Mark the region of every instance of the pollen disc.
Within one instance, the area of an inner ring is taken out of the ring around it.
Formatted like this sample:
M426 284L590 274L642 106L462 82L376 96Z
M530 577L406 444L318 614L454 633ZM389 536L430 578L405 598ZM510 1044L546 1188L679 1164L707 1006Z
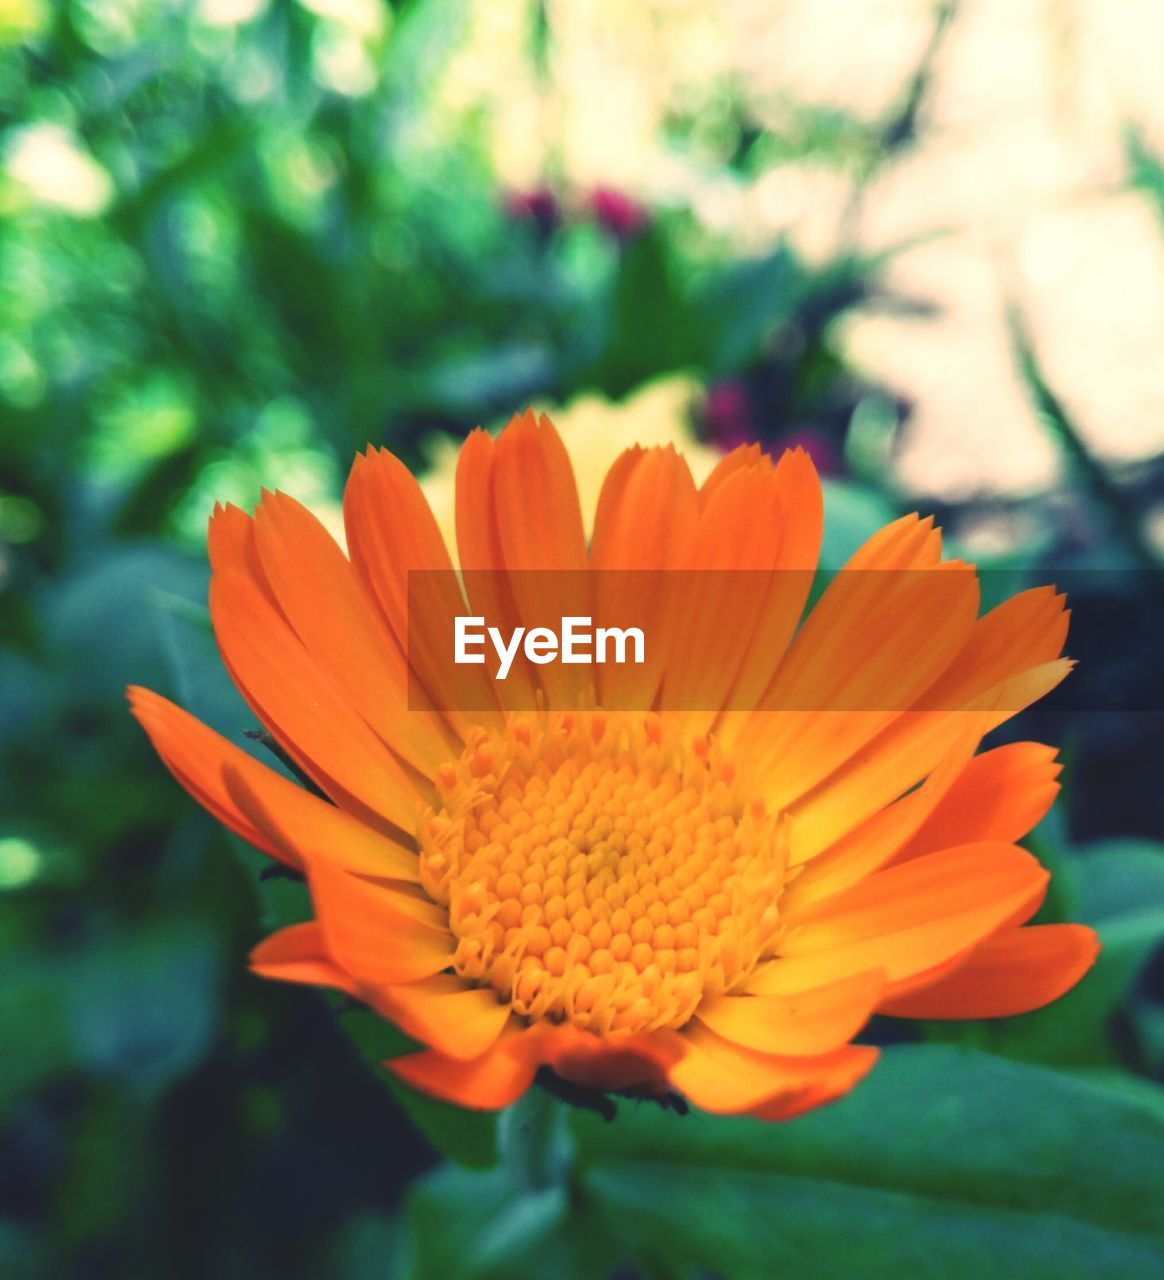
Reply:
M470 981L494 987L521 1017L570 1022L600 1033L683 1026L704 996L738 989L757 962L771 954L781 929L778 904L787 865L781 823L740 785L730 762L704 737L665 743L659 716L582 713L514 715L501 735L477 730L459 760L437 771L438 804L425 815L420 828L422 885L434 900L448 906L458 974Z

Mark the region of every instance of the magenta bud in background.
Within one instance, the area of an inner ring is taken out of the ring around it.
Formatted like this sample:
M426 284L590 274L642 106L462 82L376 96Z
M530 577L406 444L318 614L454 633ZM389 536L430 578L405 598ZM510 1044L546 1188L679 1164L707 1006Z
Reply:
M648 209L633 198L612 187L598 186L591 193L588 203L595 218L604 228L620 239L630 239L646 226L651 218Z

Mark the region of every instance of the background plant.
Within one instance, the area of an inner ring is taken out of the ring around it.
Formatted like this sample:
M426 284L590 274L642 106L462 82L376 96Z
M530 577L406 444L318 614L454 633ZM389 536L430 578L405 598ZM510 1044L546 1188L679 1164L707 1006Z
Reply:
M1062 480L1019 499L990 489L922 500L1011 586L1066 571L1079 587L1073 640L1085 691L1027 721L1024 732L1065 745L1067 792L1036 842L1057 879L1045 916L1093 922L1106 946L1093 977L1054 1008L988 1028L929 1026L846 1102L780 1130L623 1106L616 1126L558 1109L494 1122L390 1090L367 1062L401 1044L393 1030L318 997L251 980L242 961L263 928L298 911L297 885L258 881L258 865L171 785L126 714L121 690L131 680L162 689L236 735L252 726L221 671L205 621L204 522L214 499L253 503L261 485L284 488L328 511L353 451L380 442L423 470L448 437L525 404L599 395L633 440L638 388L680 373L703 389L681 429L712 444L806 442L829 477L826 559L834 566L872 527L919 503L893 461L915 405L908 393L852 358L845 326L873 308L926 321L927 309L891 272L904 243L873 251L854 230L868 192L916 146L943 41L962 19L949 4L924 12L925 34L885 108L867 115L790 100L763 112L737 85L716 80L667 107L659 142L685 175L670 196L600 183L572 167L549 126L531 182L499 170L496 119L449 93L450 69L480 42L481 5L435 0L402 5L26 2L0 8L0 709L0 1272L7 1276L542 1275L646 1275L891 1274L904 1262L944 1275L1152 1275L1162 1258L1164 1012L1157 991L1164 933L1164 801L1155 779L1161 746L1159 510L1162 447L1120 464L1098 455L1039 358L1020 299L1007 339L1029 412L1063 455ZM824 252L705 215L706 192L749 193L808 164L844 195L836 236ZM531 91L552 91L567 23L553 4L522 8L521 46ZM1123 139L1128 196L1159 214L1164 171L1150 128L1132 120Z

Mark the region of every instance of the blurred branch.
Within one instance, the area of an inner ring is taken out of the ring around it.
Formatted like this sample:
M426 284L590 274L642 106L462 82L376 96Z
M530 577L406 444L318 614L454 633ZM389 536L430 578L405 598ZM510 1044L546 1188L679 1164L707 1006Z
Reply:
M940 0L934 10L933 24L926 44L902 95L876 131L873 143L869 148L855 177L853 190L843 216L841 227L841 244L850 244L854 237L865 191L877 173L905 147L916 140L918 133L918 118L932 81L934 64L959 8L960 0Z
M921 107L931 84L934 64L951 24L958 11L960 0L942 0L936 7L930 36L917 65L895 110L889 116L881 129L881 142L883 153L889 154L913 141L917 135L917 122Z
M1007 324L1014 356L1022 382L1042 421L1049 427L1084 489L1107 515L1113 532L1133 559L1151 571L1160 588L1164 592L1164 567L1145 538L1139 514L1127 501L1126 496L1112 480L1106 469L1090 450L1062 402L1049 385L1039 365L1026 323L1016 302L1012 299L1007 302Z

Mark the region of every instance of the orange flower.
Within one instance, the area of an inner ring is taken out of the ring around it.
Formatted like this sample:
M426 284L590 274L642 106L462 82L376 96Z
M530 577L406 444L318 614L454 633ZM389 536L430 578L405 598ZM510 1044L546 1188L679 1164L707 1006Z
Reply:
M699 489L674 449L628 449L606 476L588 545L569 458L551 424L524 414L496 440L476 431L462 447L457 474L457 543L462 570L491 570L512 615L523 610L520 570L755 570L772 586L764 604L724 589L725 576L702 572L683 579L681 609L662 599L644 602L665 629L662 661L618 668L532 666L491 687L499 703L481 714L458 710L449 669L428 661L421 674L430 709L409 703L409 571L452 569L451 557L414 477L386 450L357 457L344 500L349 559L308 511L283 494L266 495L253 519L235 508L217 509L210 526L211 613L225 664L255 714L322 798L254 759L157 694L131 689L132 708L173 774L209 812L263 852L305 873L316 919L278 931L252 953L257 974L351 992L427 1047L388 1064L415 1088L470 1107L496 1109L515 1101L543 1067L576 1086L662 1096L676 1091L705 1110L781 1119L845 1094L873 1065L877 1049L850 1043L873 1013L961 1019L1014 1014L1054 1000L1085 973L1097 949L1093 933L1078 925L1025 926L1043 899L1048 873L1015 843L1045 814L1057 790L1055 752L1028 742L976 753L983 734L1060 681L1068 615L1052 589L1029 590L981 617L973 568L942 562L939 532L913 515L884 528L859 550L797 630L821 543L822 497L812 463L798 450L773 463L754 446L729 453ZM464 608L459 598L433 603L441 618Z

